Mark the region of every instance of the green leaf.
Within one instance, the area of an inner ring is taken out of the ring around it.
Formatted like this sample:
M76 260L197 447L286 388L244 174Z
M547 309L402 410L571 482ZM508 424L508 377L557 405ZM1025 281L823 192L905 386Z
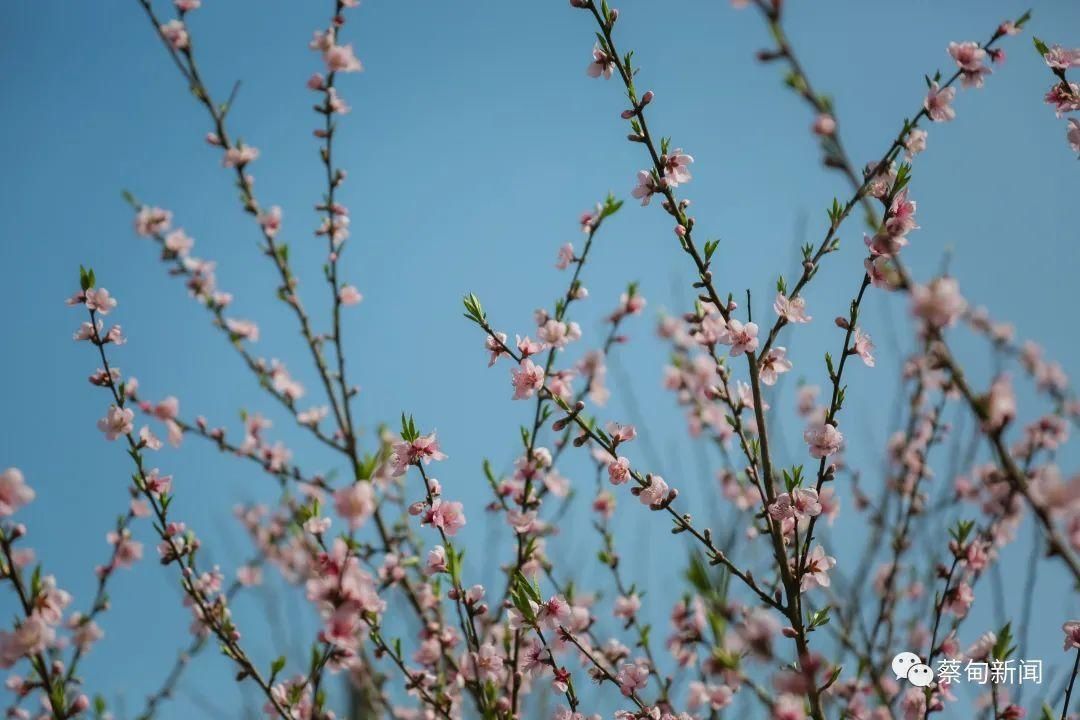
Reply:
M609 217L619 211L624 204L622 200L616 200L613 194L609 194L605 199L601 209L600 218L603 219Z
M713 240L707 240L704 245L704 251L706 263L710 262L712 257L720 242L718 238Z

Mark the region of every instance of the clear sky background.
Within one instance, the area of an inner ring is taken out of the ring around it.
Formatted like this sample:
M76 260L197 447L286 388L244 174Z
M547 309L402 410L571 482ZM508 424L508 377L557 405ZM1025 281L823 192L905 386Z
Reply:
M552 267L559 244L579 240L577 216L609 191L627 199L644 152L625 140L620 86L584 76L594 38L591 19L561 2L397 2L368 0L344 29L367 70L339 83L354 112L342 119L335 152L350 174L340 197L352 210L352 236L341 271L367 298L345 316L350 365L363 389L357 407L366 431L410 411L423 428L436 428L450 461L437 469L448 493L467 501L470 574L492 582L504 553L484 554L482 457L508 468L529 409L511 402L507 367L487 370L480 335L460 316L460 295L476 291L497 325L510 333L531 331L531 310L550 305L568 281ZM121 300L115 317L131 340L113 358L153 398L179 394L183 417L202 415L240 435L238 408L267 412L309 471L327 470L333 463L277 414L177 280L167 277L151 244L135 236L121 190L173 210L201 256L218 260L220 285L237 296L233 314L260 322L259 355L282 358L313 393L316 382L289 315L273 298L273 267L255 252L257 232L236 202L231 177L202 139L209 126L133 0L48 4L16 0L0 6L0 81L5 131L0 137L0 259L8 301L1 364L7 411L0 439L0 466L19 466L39 496L21 515L46 568L85 606L93 589L90 568L106 557L105 533L127 501L128 457L94 428L108 401L85 377L98 366L89 349L70 340L82 316L64 305L83 263ZM850 194L842 177L821 169L806 107L781 85L780 69L752 61L768 37L756 11L735 12L723 1L622 2L618 38L643 67L639 85L657 92L649 123L697 158L689 187L701 237L722 237L716 270L718 287L754 291L756 314L769 313L776 272L793 273L797 243L821 240L832 197ZM982 90L960 92L955 123L931 127L927 151L917 162L912 187L921 225L905 255L920 278L937 270L947 252L966 296L1039 341L1072 372L1078 371L1072 286L1077 268L1077 159L1065 144L1064 125L1041 100L1052 78L1025 34L1002 44L1009 56ZM323 184L305 79L321 64L306 42L325 23L330 2L207 2L190 19L207 83L221 99L242 78L231 127L263 154L252 167L261 202L284 206L286 237L312 314L325 310L324 243L311 237ZM876 159L923 99L923 74L952 65L944 49L950 40L981 40L1027 7L1015 2L844 2L788 2L788 32L816 86L834 96L847 148L858 162ZM689 492L686 505L702 516L717 512L704 460L686 441L682 416L659 385L665 352L653 338L654 311L686 309L692 275L664 212L629 204L604 229L585 279L592 296L577 317L593 340L626 282L639 279L650 308L627 327L635 343L619 351L608 418L634 419L623 391L630 380L666 477ZM101 620L107 634L84 666L87 685L130 716L161 680L188 636L173 574L155 565L149 527L142 526L149 559L112 583L113 610ZM231 570L250 550L229 514L234 502L273 498L273 483L260 471L191 440L154 460L177 478L175 513L201 532L213 559ZM872 293L863 320L880 345L880 366L850 372L851 459L874 469L887 431L898 363L888 338L909 336L904 307ZM821 356L841 342L829 319L844 311L861 278L862 238L853 219L807 295L815 324L787 336L800 378L824 382ZM251 651L261 662L309 642L312 622L302 600L249 596L235 607ZM198 659L163 718L235 717L245 698L213 651ZM684 548L624 496L624 552L643 559L632 578L650 588L674 579ZM1059 625L1078 605L1060 574L1041 574L1029 656L1062 666ZM1048 41L1080 45L1080 4L1037 1L1030 29ZM1005 561L1008 612L1017 614L1030 528ZM571 515L553 551L596 547L584 515ZM958 346L978 383L989 377L985 346L960 334ZM986 596L960 636L967 643L995 622ZM866 536L843 523L832 534L841 563ZM785 464L804 459L799 428L788 423ZM576 456L563 471L590 492L588 467ZM595 587L608 583L599 566L581 564L579 579ZM776 407L792 405L793 381L771 400ZM663 628L668 607L655 600L648 610ZM1061 461L1076 469L1075 451Z

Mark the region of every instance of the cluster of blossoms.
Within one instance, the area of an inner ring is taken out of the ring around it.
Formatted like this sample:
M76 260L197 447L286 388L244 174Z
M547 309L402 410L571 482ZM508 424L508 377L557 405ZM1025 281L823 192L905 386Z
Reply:
M89 612L69 611L73 597L59 586L54 576L42 574L33 549L25 545L29 532L25 524L12 520L17 512L35 499L36 494L19 469L9 468L0 473L0 581L10 584L18 597L19 611L10 629L0 629L0 667L8 669L25 660L29 666L27 675L11 674L5 684L14 697L5 717L28 720L32 717L49 718L81 717L90 707L90 700L73 681L69 670L105 635L94 619L108 604L101 597ZM109 542L116 547L109 565L97 569L101 588L114 568L130 566L139 554L137 544L129 543L130 554L119 548L126 542L110 532ZM35 715L20 703L38 693L41 711ZM70 647L70 659L61 657Z
M1068 79L1067 71L1080 66L1080 48L1068 49L1058 45L1047 47L1042 41L1035 39L1036 47L1057 80L1045 96L1045 102L1053 107L1058 118L1066 114L1080 112L1080 85ZM1071 149L1080 155L1080 120L1074 117L1068 117L1066 129L1066 139Z
M554 266L572 277L552 309L536 310L529 336L496 332L475 296L465 298L466 315L483 330L489 366L509 360L513 398L532 405L512 467L504 476L483 464L492 495L486 508L514 551L504 563L492 546L482 562L501 571L503 589L467 581L463 546L470 532L464 504L430 472L447 458L435 432L421 433L405 414L399 434L382 430L363 453L343 357L341 308L362 302L361 292L338 277L340 255L350 236L350 210L335 196L346 177L331 154L338 120L351 110L335 84L339 74L363 69L352 47L338 38L354 0L337 0L330 23L309 43L324 65L306 81L321 121L314 133L327 179L314 236L327 239L324 276L330 288L330 331L320 332L302 304L284 240L283 210L257 202L249 169L261 153L226 132L227 106L215 103L196 72L188 17L200 0L174 0L177 18L161 23L147 2L144 9L214 123L206 142L219 149L279 278L278 295L295 317L319 378L307 386L281 362L253 356L259 325L227 314L234 298L217 287L216 264L193 256L194 242L167 210L133 201L136 233L157 243L170 273L179 276L266 392L294 422L348 466L347 481L305 473L263 412L245 413L239 441L201 417L185 421L178 398L142 399L137 381L110 364L106 353L127 341L118 325L104 325L119 303L87 270L69 304L89 313L73 337L92 346L101 363L88 380L112 396L97 426L106 441L125 446L135 466L130 504L106 538L110 556L96 571L98 595L87 612L66 612L73 599L34 565L25 526L5 521L35 497L17 469L0 474L0 579L13 587L22 607L11 629L0 630L0 667L24 663L30 671L7 680L17 699L8 717L68 720L91 710L73 669L102 634L95 619L108 608L106 583L144 556L132 523L151 516L160 562L176 570L197 643L213 638L244 680L259 686L265 715L290 720L331 720L323 671L346 675L364 716L454 720L468 716L515 720L543 706L557 720L590 720L582 676L611 689L615 720L705 720L759 701L758 718L820 720L836 715L861 720L921 720L958 702L949 681L903 690L885 671L898 633L929 662L944 656L1001 661L1010 651L1010 628L984 633L964 652L959 643L982 579L1029 518L1044 534L1050 553L1068 565L1080 550L1080 477L1069 477L1056 465L1080 406L1072 400L1063 369L980 310L970 310L952 276L914 282L899 259L916 224L909 162L927 146L919 120L952 121L956 86L979 88L1004 55L993 42L1019 31L1026 19L1000 25L989 44L951 43L947 51L958 68L949 80L935 74L921 110L882 159L866 166L861 183L843 151L832 106L812 90L782 30L783 3L759 2L778 46L758 57L789 62L788 82L816 111L813 130L826 149L826 164L844 169L857 189L848 205L834 204L825 241L804 250L801 274L791 287L781 276L767 321L719 293L711 266L717 243L695 244L690 202L677 196L692 180L694 158L665 139L654 145L645 114L656 95L634 89L633 54L617 52L613 35L619 11L589 0L570 1L593 16L599 29L586 74L625 85L630 142L646 146L649 162L630 194L646 207L654 197L673 220L679 248L694 262L696 301L688 313L660 318L658 334L672 349L663 383L686 413L689 435L715 443L724 463L712 492L734 510L723 539L682 508L679 490L636 458L638 428L589 415L608 401L607 355L626 340L622 323L643 313L647 301L632 283L605 319L606 337L570 362L565 356L590 341L568 309L589 296L581 278L600 227L622 204L610 197L578 219L585 243L561 245ZM281 502L235 509L257 552L231 574L196 563L203 541L169 511L176 481L147 460L165 444L179 447L187 435L258 466L280 484ZM863 468L849 465L839 419L845 401L848 360L875 368L875 345L858 317L866 288L909 292L920 347L904 364L901 380L907 398L876 499L869 494ZM772 400L795 366L780 338L812 322L805 293L844 218L860 203L882 211L867 236L864 284L836 326L844 337L838 364L826 356L827 390L799 381L795 402L809 461L781 468ZM287 673L284 657L265 670L245 652L230 603L234 591L263 584L265 567L303 591L319 624L301 673ZM622 563L614 521L620 487L628 487L644 538L651 523L693 543L686 586L669 595L633 583L641 563ZM559 460L573 447L584 448L596 477L591 507L607 588L566 565L550 550L580 485L563 474ZM962 320L1020 365L1055 408L1025 424L1011 375L1001 371L980 394L954 365L944 332ZM952 458L967 473L943 479L944 492L932 493L932 459L955 433L945 411L955 406L972 414L971 433L991 451ZM871 530L860 564L838 564L841 544L816 533L837 517L845 490ZM930 507L947 523L974 510L977 521L957 520L924 564L910 551L915 537L931 536ZM1078 53L1050 47L1043 53L1062 83L1052 91L1060 114L1077 92L1063 77ZM652 599L671 603L670 625L662 646L651 639ZM1022 718L1025 711L996 686L990 699L996 718ZM1080 653L1080 622L1064 623L1065 651ZM840 643L828 659L820 631L829 623ZM388 637L387 621L409 628L412 645ZM382 665L399 674L404 692L385 689ZM18 703L37 692L43 711L36 717ZM862 576L876 597L863 605ZM145 713L172 691L167 683Z

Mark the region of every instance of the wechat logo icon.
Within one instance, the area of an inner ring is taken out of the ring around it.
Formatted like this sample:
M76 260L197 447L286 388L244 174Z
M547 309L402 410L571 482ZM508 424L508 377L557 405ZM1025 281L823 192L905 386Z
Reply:
M891 663L891 667L897 680L906 679L913 685L917 687L928 687L934 679L934 673L931 667L923 663L917 655L911 652L905 651L894 656Z

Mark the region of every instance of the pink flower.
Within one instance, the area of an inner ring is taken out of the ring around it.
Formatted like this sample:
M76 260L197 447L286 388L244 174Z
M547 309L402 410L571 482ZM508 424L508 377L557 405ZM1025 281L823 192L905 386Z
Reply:
M568 670L564 667L559 666L553 669L552 687L556 692L565 694L568 690L571 676Z
M534 393L543 387L545 379L544 370L527 358L516 368L512 369L512 384L514 388L513 400L527 399L532 397Z
M172 47L177 50L182 50L188 48L190 43L190 39L184 23L177 19L173 19L159 26L159 30L161 34Z
M97 422L98 429L104 433L107 440L113 441L122 435L130 434L133 430L133 424L134 412L128 408L122 408L112 405L109 409L106 416Z
M127 341L122 334L122 330L120 325L115 325L109 328L109 329L101 339L102 344L106 344L111 343L117 345L122 345Z
M364 299L362 295L354 285L344 285L339 289L338 298L342 305L349 306L355 305L361 302Z
M908 244L907 238L902 235L893 235L886 229L871 236L864 234L864 243L867 247L872 257L887 256L894 256L898 254L900 250Z
M488 367L492 367L501 355L506 354L505 344L508 336L504 333L495 332L494 336L488 335L485 339L485 349L490 353Z
M949 590L945 597L947 610L959 618L966 616L975 598L972 588L966 582L962 582L957 586Z
M118 568L129 568L143 556L143 549L142 544L132 539L129 531L125 529L122 533L112 531L107 534L106 539L108 543L114 547L113 565Z
M445 548L441 545L435 545L428 553L426 561L426 572L429 574L435 574L448 572L447 557Z
M999 25L998 32L1004 35L1015 36L1021 32L1021 28L1016 25L1013 21L1004 21Z
M462 675L468 680L477 681L481 683L491 682L493 683L499 680L504 664L504 659L499 655L496 646L490 643L485 643L479 647L479 651L464 654L460 663Z
M268 237L273 238L277 236L281 228L282 218L282 211L280 207L276 205L271 207L268 211L260 212L257 217L257 221L262 228L264 233Z
M689 684L689 695L687 704L692 711L704 705L709 706L713 711L722 709L731 703L733 696L733 691L725 685L717 685L694 681Z
M1054 106L1056 115L1060 117L1065 113L1080 110L1080 84L1073 82L1066 83L1055 83L1045 95L1044 100L1047 103Z
M331 32L322 30L317 30L313 32L313 37L309 44L309 48L315 51L324 52L333 46L334 36Z
M201 0L174 0L174 5L179 11L184 13L192 11L201 7Z
M836 427L828 423L821 421L811 423L804 432L804 440L808 444L811 457L818 459L824 458L839 452L843 442L843 437Z
M350 44L345 46L331 45L323 51L323 59L327 67L330 72L359 72L363 70L363 66L354 53L353 46Z
M172 212L157 207L141 206L136 214L134 224L137 234L144 236L161 233L167 230L171 224L172 216Z
M37 614L32 614L16 627L14 633L0 632L0 667L9 668L22 657L41 653L54 644L56 638L54 628Z
M316 406L297 413L296 418L297 422L301 425L313 427L317 426L327 415L330 409L326 406Z
M74 612L66 623L72 631L72 640L76 647L83 653L88 652L93 645L104 637L104 631L93 621L88 619L80 613ZM84 711L89 704L88 699L83 707ZM87 697L83 694L82 698Z
M613 613L615 617L628 621L632 621L636 616L641 606L640 596L632 593L628 595L621 595L615 599Z
M791 501L791 506L795 517L800 520L820 515L824 507L819 500L819 496L817 490L813 488L801 488L797 487L792 490L790 495Z
M617 444L624 442L628 442L636 438L637 435L635 425L623 425L613 422L609 422L605 427L613 442Z
M757 336L758 332L758 327L756 323L750 322L744 324L735 319L731 319L728 323L728 328L731 345L730 355L733 357L739 356L746 352L752 352L756 350L759 344Z
M871 283L874 287L888 290L892 289L896 286L898 278L894 265L886 255L879 255L864 260L864 267L866 272L870 279Z
M108 290L104 288L89 289L85 293L85 303L88 310L95 311L102 315L106 315L118 305L117 300L111 296Z
M802 520L819 515L822 511L822 506L819 501L818 492L813 488L795 488L789 493L781 493L768 508L768 513L773 519L780 521L790 518Z
M141 445L151 450L156 451L161 449L163 445L161 441L152 431L149 426L143 426L138 433L139 440Z
M237 581L244 587L254 587L262 584L262 570L258 566L250 565L244 565L236 570Z
M802 698L789 694L781 694L776 700L772 709L772 720L806 720L807 716Z
M950 42L948 46L948 52L954 59L961 70L969 72L978 71L983 64L986 58L986 51L975 42L968 41L962 43Z
M1080 121L1074 118L1069 118L1066 136L1070 147L1075 152L1080 153Z
M987 66L979 66L977 70L971 71L961 70L961 83L964 88L983 88L985 76L992 74L992 69ZM1004 55L1003 51L996 51L993 56L996 61Z
M170 252L180 257L184 257L188 255L193 247L194 243L193 239L187 235L183 229L176 229L165 236L164 241L164 247Z
M816 587L829 587L831 583L828 571L837 564L835 558L826 555L823 547L819 544L815 546L807 558L803 571L800 589L805 592Z
M833 116L827 113L821 113L816 117L812 127L812 132L817 135L823 137L828 137L833 135L837 129L837 124Z
M24 477L19 469L12 467L0 473L0 516L10 516L19 509L35 499L35 491L25 483Z
M777 347L770 350L768 354L759 360L759 370L761 383L771 386L775 384L780 374L787 372L792 369L793 365L786 357L786 348L782 347Z
M306 393L303 385L291 377L283 363L273 359L270 372L271 385L274 390L289 400L294 401L301 398Z
M1011 381L1006 373L994 380L985 399L986 419L983 424L983 428L988 432L995 432L999 431L1016 416L1017 408L1016 400Z
M906 188L895 196L889 210L889 216L885 222L885 228L888 233L894 236L902 236L913 230L919 229L915 222L916 202L908 200L908 192Z
M516 336L516 346L522 358L527 358L540 352L544 349L544 345L539 342L531 340L528 336L524 337Z
M609 479L612 485L619 485L625 483L631 475L630 470L630 464L627 458L620 456L615 460L611 461L608 466Z
M173 487L173 475L162 475L158 468L154 467L146 476L145 481L146 491L154 495L159 498L164 494L172 491Z
M550 318L537 330L539 338L552 347L563 348L571 342L581 338L581 327L575 322L566 323Z
M813 318L805 313L806 303L805 299L801 297L789 298L785 297L782 293L778 293L774 302L774 310L778 316L790 323L809 323Z
M859 356L868 367L875 367L875 360L873 355L874 345L869 335L856 326L854 333L854 343L853 352Z
M374 512L376 503L372 483L367 481L360 481L338 490L334 494L334 502L335 510L347 523L351 531L361 527Z
M941 277L934 280L927 286L917 285L911 289L912 302L911 307L912 314L924 320L932 327L941 328L953 325L967 307L966 302L960 294L957 279L950 277Z
M463 505L459 502L447 502L436 498L424 519L424 524L429 524L441 530L448 536L453 536L467 523L463 510Z
M906 152L906 156L909 161L916 155L924 151L926 148L927 131L920 129L912 129L905 141L904 145Z
M930 119L936 122L946 122L955 119L955 110L950 106L955 96L956 90L951 87L940 89L938 83L933 81L924 102L924 107Z
M245 145L235 146L227 149L223 158L223 166L227 168L241 168L258 158L260 152L257 148Z
M1070 621L1063 624L1062 628L1064 635L1064 650L1068 651L1075 648L1080 650L1080 621Z
M617 681L623 695L629 697L646 686L649 675L649 670L644 664L636 663L623 663L617 674Z
M303 529L310 534L318 536L327 532L330 528L332 524L332 519L328 517L321 518L316 516L308 519L303 525Z
M350 112L351 108L339 94L336 87L331 87L326 90L326 98L327 106L331 113L340 114L346 114Z
M1060 70L1066 70L1072 67L1080 66L1080 48L1074 49L1066 49L1059 45L1053 45L1044 56L1044 59L1049 68Z
M664 159L664 175L667 185L673 187L689 182L692 178L688 168L690 164L694 163L693 157L682 152L681 148L677 148L669 153Z
M566 243L559 248L559 250L555 267L560 270L564 270L568 268L571 263L575 260L574 249L572 243Z
M598 78L602 76L606 79L610 79L615 65L615 58L604 51L597 42L592 51L593 62L588 65L586 71L588 76L594 78Z
M568 624L572 616L572 607L562 595L554 595L539 606L536 613L537 621L539 624L550 629L554 629L561 625Z
M251 321L234 318L225 318L225 326L229 333L236 339L245 339L254 342L258 342L260 334L258 325Z
M637 184L633 189L631 194L635 198L641 200L641 205L645 206L649 205L652 195L661 190L661 183L657 181L653 174L646 170L640 170L637 175Z
M638 497L640 502L644 505L651 507L657 507L666 500L669 493L669 486L660 475L651 475L649 485L642 488Z
M422 462L427 465L434 461L443 461L447 456L440 451L435 432L425 436L420 436L410 442L401 441L394 444L391 459L393 470L393 476L397 477L405 473L406 468L410 465L418 465Z

